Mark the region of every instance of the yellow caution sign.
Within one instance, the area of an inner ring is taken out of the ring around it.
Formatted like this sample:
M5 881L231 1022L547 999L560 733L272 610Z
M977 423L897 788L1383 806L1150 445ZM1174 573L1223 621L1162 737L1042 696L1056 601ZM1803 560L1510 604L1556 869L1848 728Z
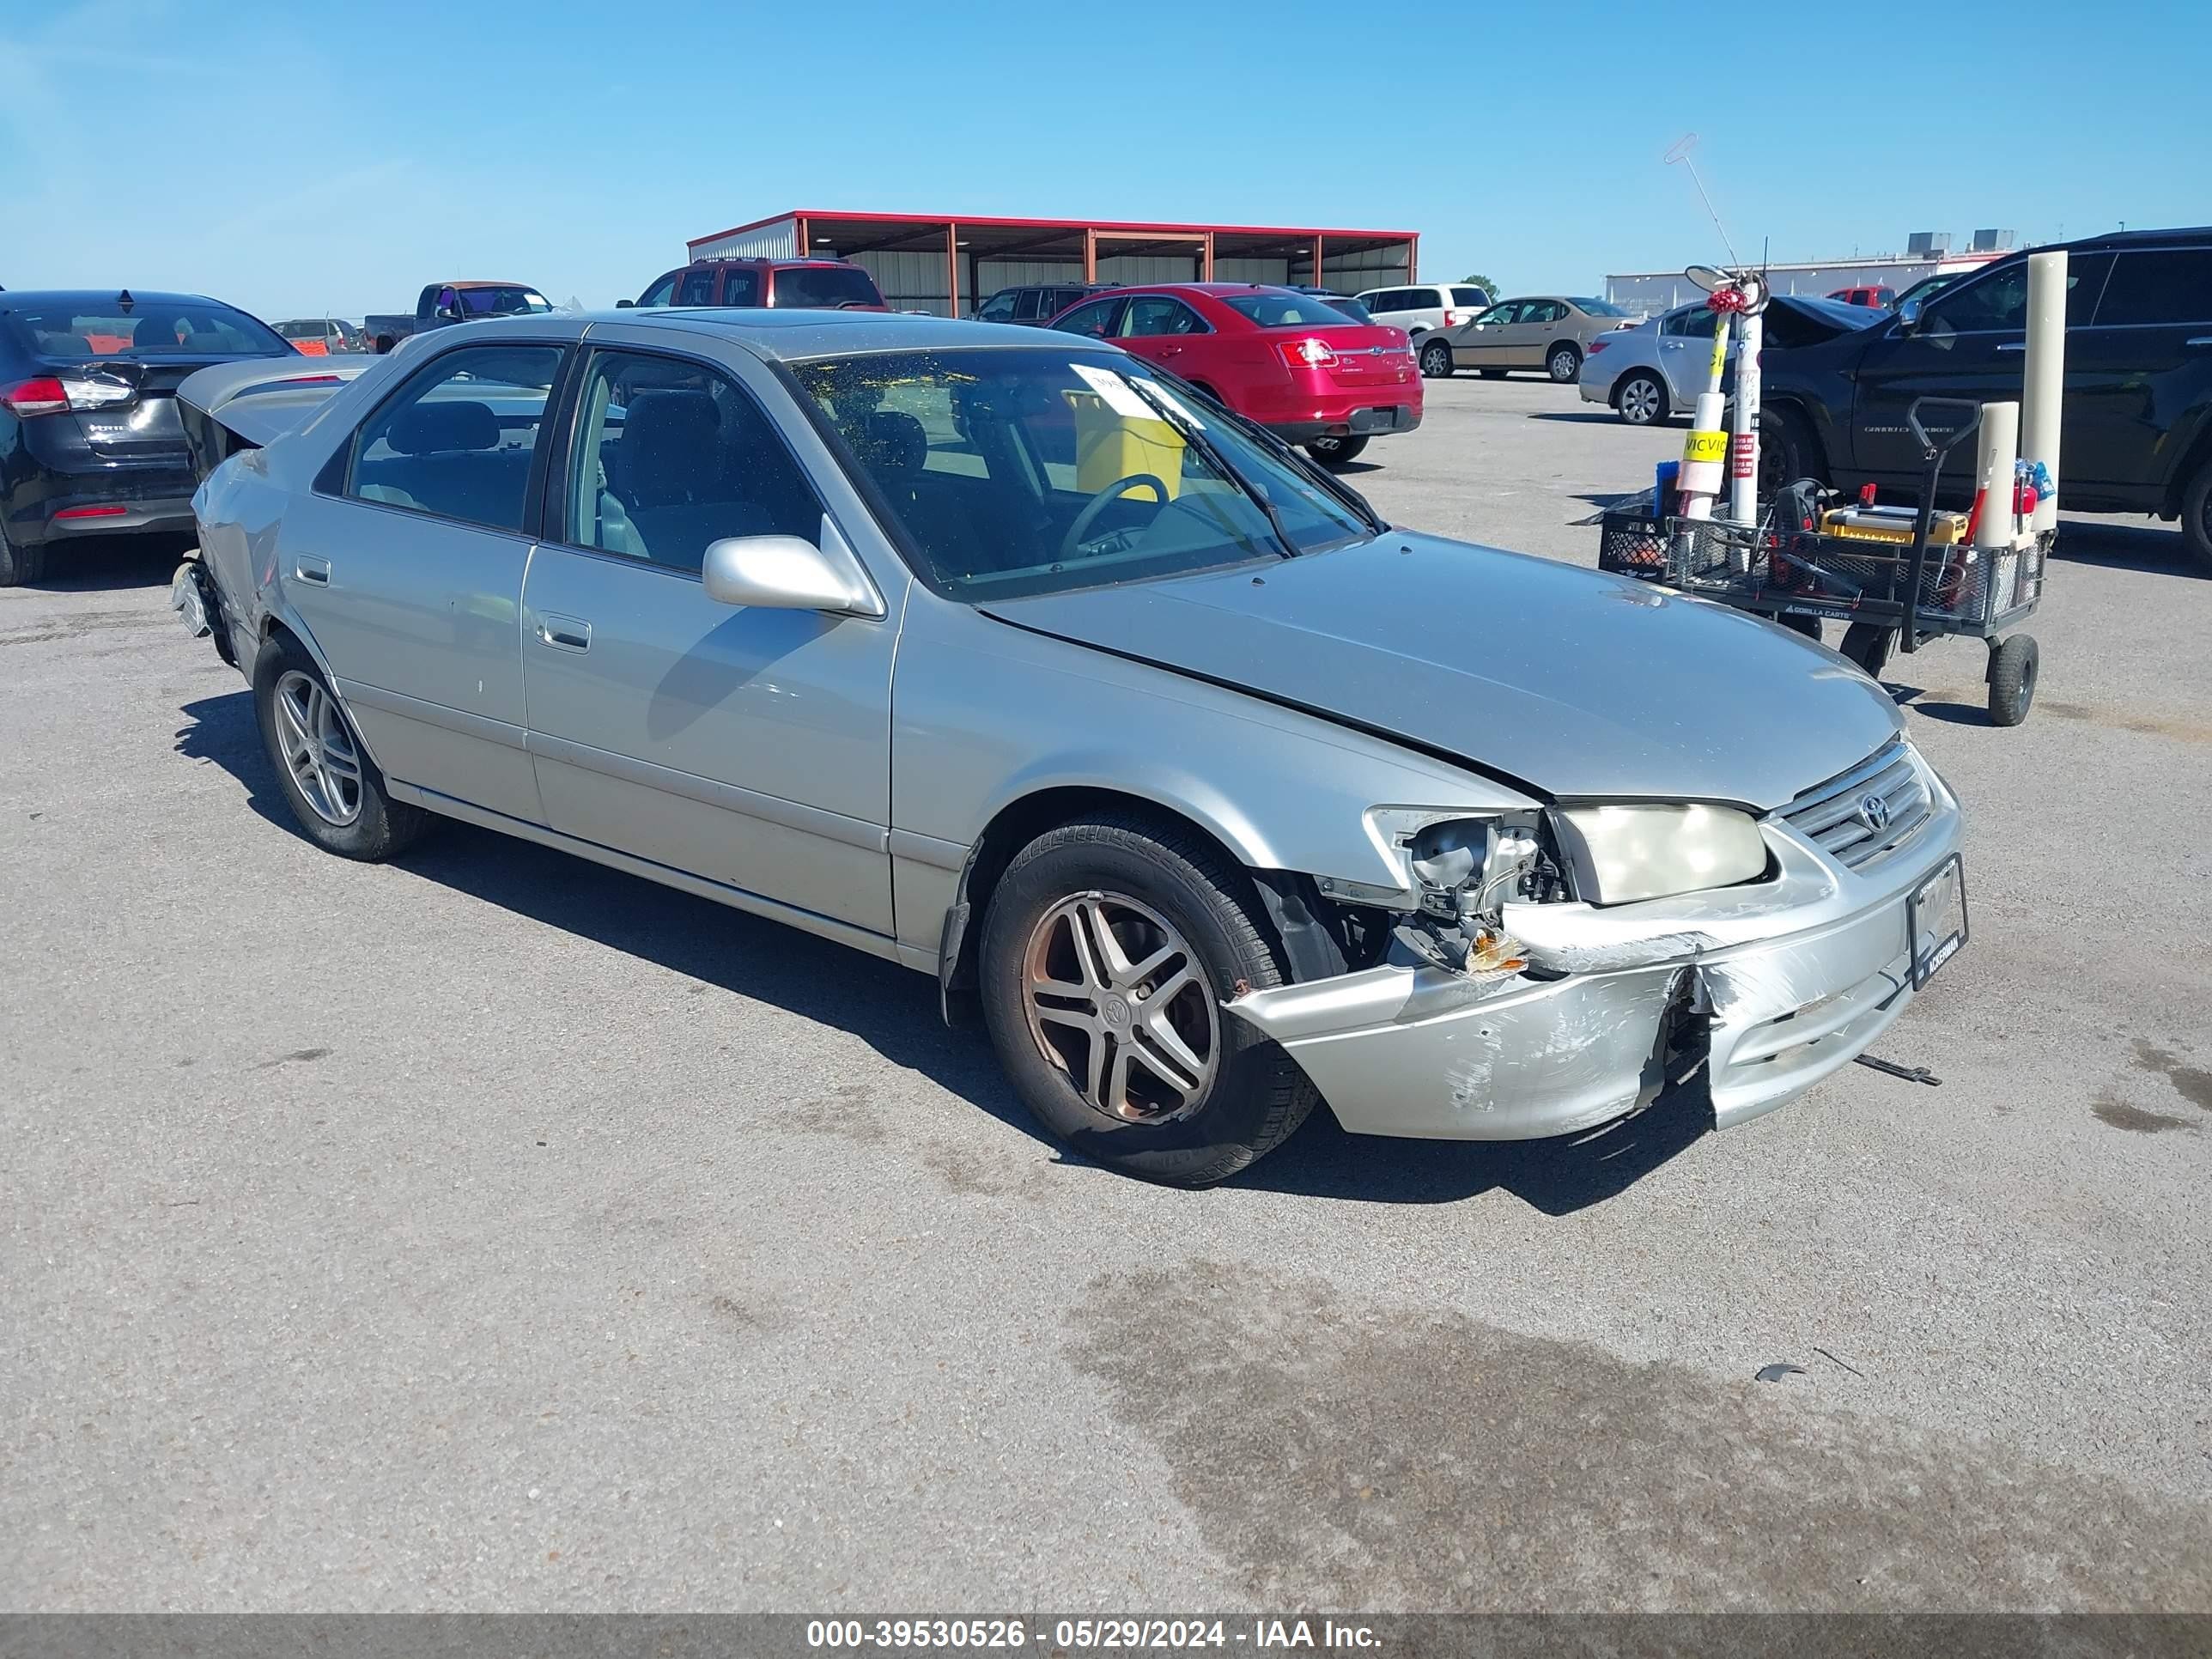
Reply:
M1692 430L1686 436L1682 459L1686 464L1711 463L1717 465L1725 461L1729 452L1729 437L1725 432L1717 430Z

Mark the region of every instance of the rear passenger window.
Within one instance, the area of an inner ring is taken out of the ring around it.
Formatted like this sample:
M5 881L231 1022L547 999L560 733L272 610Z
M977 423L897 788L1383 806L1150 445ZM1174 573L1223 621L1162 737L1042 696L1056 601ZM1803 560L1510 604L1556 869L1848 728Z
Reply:
M2095 317L2099 325L2184 325L2212 322L2212 249L2130 252L2119 255Z
M347 493L356 499L515 532L522 529L532 454L562 351L553 346L484 346L445 352L423 368L396 398L381 407L355 435Z
M751 397L719 372L688 361L620 351L594 352L585 383L567 491L568 542L666 568L696 573L709 544L722 538L787 533L816 543L821 535L823 507L783 441Z

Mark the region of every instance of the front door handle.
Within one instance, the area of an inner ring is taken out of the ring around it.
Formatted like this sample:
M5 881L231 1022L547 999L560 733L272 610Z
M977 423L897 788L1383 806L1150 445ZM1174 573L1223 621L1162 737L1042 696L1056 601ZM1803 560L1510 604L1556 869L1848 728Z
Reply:
M2025 342L2008 342L1999 343L1996 349L2001 352L2024 352L2027 349Z
M328 560L319 556L302 554L295 556L295 574L298 580L319 585L328 585L332 569Z
M584 620L554 613L541 613L538 617L536 632L542 642L551 647L580 653L589 650L592 625Z
M2185 343L2185 347L2197 349L2212 348L2212 336L2200 336L2187 339Z

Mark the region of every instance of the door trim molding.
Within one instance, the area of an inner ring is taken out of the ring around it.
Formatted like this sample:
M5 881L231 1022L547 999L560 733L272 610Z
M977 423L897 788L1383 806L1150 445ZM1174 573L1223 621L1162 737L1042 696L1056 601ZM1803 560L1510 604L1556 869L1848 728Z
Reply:
M336 678L333 684L342 701L438 727L485 742L520 750L526 750L526 733L520 726L349 679Z
M526 746L532 755L647 787L881 854L889 853L888 830L826 809L796 802L533 731L526 734Z
M888 937L823 915L776 901L740 888L506 815L433 790L386 779L392 797L444 815L532 842L805 931L912 968L927 970Z

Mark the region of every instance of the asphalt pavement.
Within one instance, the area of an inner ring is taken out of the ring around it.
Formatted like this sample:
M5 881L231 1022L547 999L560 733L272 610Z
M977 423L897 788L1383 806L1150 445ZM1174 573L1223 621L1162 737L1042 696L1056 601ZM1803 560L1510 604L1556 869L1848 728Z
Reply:
M1972 939L1880 1048L1942 1079L1930 1089L1851 1067L1785 1109L1726 1135L1703 1131L1680 1097L1583 1144L1466 1146L1348 1139L1324 1115L1241 1180L1199 1194L1145 1186L1066 1157L1030 1127L977 1035L945 1031L924 977L562 855L456 824L390 867L325 857L291 830L240 679L173 624L160 551L100 545L40 587L0 591L0 1605L9 1608L1013 1610L2212 1607L2212 858L2211 578L2189 568L2170 527L2094 519L2068 524L2048 586L2039 706L2018 730L1985 724L1978 644L1949 641L1889 667L1914 736L1966 802ZM1421 429L1374 446L1354 478L1399 523L1590 563L1597 532L1573 523L1680 448L1680 428L1636 432L1546 383L1436 383ZM1779 718L1751 706L1698 712L1723 723Z

